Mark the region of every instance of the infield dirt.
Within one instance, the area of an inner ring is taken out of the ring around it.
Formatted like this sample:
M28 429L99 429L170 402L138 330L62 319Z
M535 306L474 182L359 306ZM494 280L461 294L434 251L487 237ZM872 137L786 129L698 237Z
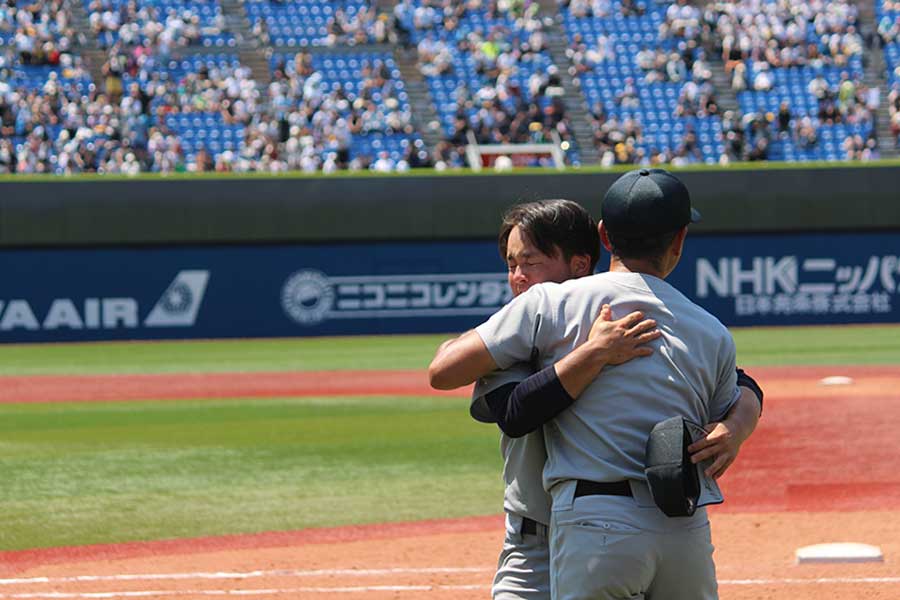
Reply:
M900 449L895 423L900 422L900 369L892 367L752 368L767 392L761 425L721 484L728 502L710 510L723 600L861 598L900 599L900 478L894 464ZM486 599L503 533L500 515L457 520L380 525L214 538L0 553L0 598L201 598L236 595L252 598L321 598L381 600L388 598ZM360 395L432 395L421 372L308 373L0 378L0 402L107 401L217 397ZM864 542L882 547L884 563L795 566L796 547L830 541ZM823 386L820 379L836 375L852 377L853 385Z

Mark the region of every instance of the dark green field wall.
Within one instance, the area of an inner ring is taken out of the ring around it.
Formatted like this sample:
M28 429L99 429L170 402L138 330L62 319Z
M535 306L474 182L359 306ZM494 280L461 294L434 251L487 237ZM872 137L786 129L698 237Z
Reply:
M599 217L599 200L619 172L571 172L563 174L445 175L418 176L222 178L110 180L46 180L31 182L3 181L0 185L0 246L104 245L194 243L306 242L365 240L493 238L503 209L516 202L558 197L579 201ZM704 219L695 231L699 233L900 229L900 166L835 168L685 171L680 173Z

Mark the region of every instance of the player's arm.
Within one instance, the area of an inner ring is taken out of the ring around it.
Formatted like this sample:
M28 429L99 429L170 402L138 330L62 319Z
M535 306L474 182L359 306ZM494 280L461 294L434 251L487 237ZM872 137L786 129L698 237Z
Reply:
M691 445L688 449L692 456L692 462L697 463L715 456L715 461L706 470L707 475L716 478L721 477L735 460L742 444L748 439L755 429L761 414L764 394L758 383L741 369L737 369L737 380L741 393L739 398L730 409L722 421L708 424L706 428L709 433L706 438Z
M499 368L476 330L471 330L458 337L447 341L440 345L430 365L428 371L430 384L434 389L448 390L457 388L472 383L478 378Z
M548 313L547 291L543 285L536 285L514 299L474 330L469 331L455 339L441 344L429 368L429 381L433 388L440 389L452 389L473 383L477 379L498 369L505 369L517 363L528 361L541 331L542 315Z
M542 426L571 405L598 376L606 365L623 363L634 358L651 354L654 350L645 344L656 339L661 335L654 320L644 320L642 312L634 312L616 321L612 321L610 306L604 305L592 328L587 340L558 362L534 374L518 384L511 383L496 390L486 396L486 401L497 423L506 434L512 437L521 437Z

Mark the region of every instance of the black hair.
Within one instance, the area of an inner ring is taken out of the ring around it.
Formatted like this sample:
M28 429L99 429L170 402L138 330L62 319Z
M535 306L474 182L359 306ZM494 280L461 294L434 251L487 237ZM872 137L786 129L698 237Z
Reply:
M657 267L661 266L662 258L678 233L681 229L663 233L646 236L624 236L607 230L607 234L611 248L612 255L622 259L638 259L647 260Z
M586 209L576 202L562 199L555 199L519 204L512 207L504 214L498 241L500 254L505 262L509 236L513 228L519 227L522 233L536 248L549 257L556 257L560 251L567 261L574 256L586 255L590 257L590 273L594 270L599 259L600 251L600 241L596 223Z

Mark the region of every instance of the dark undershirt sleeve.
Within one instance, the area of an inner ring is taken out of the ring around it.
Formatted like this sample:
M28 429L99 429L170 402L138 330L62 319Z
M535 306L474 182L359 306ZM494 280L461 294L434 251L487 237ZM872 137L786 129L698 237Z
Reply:
M510 437L521 437L539 428L571 405L575 400L566 391L559 380L553 365L538 372L519 383L509 383L486 395L485 398L493 416L502 431Z
M762 413L764 392L757 382L742 369L737 368L737 385L741 387L747 387L755 394L760 404L760 416Z

